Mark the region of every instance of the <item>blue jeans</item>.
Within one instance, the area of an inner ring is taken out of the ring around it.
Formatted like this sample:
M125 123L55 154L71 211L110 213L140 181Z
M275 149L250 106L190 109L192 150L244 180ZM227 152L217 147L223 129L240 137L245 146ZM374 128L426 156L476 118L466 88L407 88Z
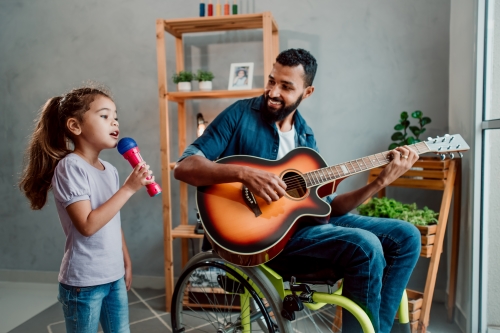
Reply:
M105 333L111 332L116 333L130 333L129 324L128 299L124 277L116 281L101 285L86 287L80 287L70 286L60 283L58 299L62 304L66 325L66 329L68 333L96 333L98 329L99 320Z
M391 219L375 218L350 214L332 218L328 224L303 227L293 235L280 255L270 262L271 268L281 262L303 270L318 271L325 268L331 269L334 279L344 278L343 285L343 295L352 300L363 308L370 318L376 332L386 333L390 332L405 288L419 256L421 247L421 237L418 229L408 222ZM343 311L343 332L353 333L362 332L359 323L348 311Z

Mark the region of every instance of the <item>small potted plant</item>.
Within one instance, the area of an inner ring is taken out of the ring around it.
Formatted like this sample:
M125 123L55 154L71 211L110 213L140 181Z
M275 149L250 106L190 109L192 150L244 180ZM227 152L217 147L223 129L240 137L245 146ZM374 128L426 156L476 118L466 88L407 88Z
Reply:
M177 84L178 90L179 91L183 92L187 92L192 90L191 86L191 82L193 79L193 74L189 71L181 71L178 73L174 74L172 78L174 83Z
M420 142L419 136L426 131L425 125L431 123L431 119L428 117L423 117L422 111L417 110L412 113L411 117L418 120L418 126L410 126L410 122L409 117L407 112L405 111L401 113L399 123L395 125L394 129L397 131L391 136L391 140L395 142L390 144L389 149L390 150L394 149L400 146L409 145ZM407 132L408 127L413 135L412 136Z
M213 73L209 71L205 71L200 69L195 76L195 80L199 81L199 89L202 91L208 91L212 90L212 81L214 77Z

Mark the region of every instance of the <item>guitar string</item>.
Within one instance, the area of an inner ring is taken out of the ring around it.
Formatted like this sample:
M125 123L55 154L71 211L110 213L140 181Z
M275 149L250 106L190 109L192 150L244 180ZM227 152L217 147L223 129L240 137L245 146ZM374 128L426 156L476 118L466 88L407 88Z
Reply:
M358 171L364 171L389 163L390 159L387 158L389 151L385 151L380 153L379 153L352 160L344 163L326 167L319 169L307 172L303 174L287 178L287 180L294 180L296 181L305 180L303 176L307 175L311 178L311 174L315 172L319 173L320 177L320 183L324 183L321 178L326 178L324 169L330 168L331 169L335 167L335 171L337 166L344 165L347 169L350 174L358 172L355 167L353 162L357 163L360 170ZM360 165L358 161L360 160L366 167L365 159L369 159L370 163L373 164L371 168L367 167L367 168L363 170ZM422 154L418 146L424 146L421 148L426 148L425 143L420 143L411 145L410 147L414 146L417 151L417 153ZM340 172L336 171L340 175L336 177L335 172L332 172L334 179L327 179L329 180L333 180L341 177ZM382 164L377 156L380 155L384 156ZM372 158L376 158L378 164L376 167L372 161L376 161ZM352 172L347 164L351 164ZM312 186L319 185L317 184L312 184ZM319 176L313 175L317 178ZM307 183L307 179L305 182Z
M383 152L353 160L344 163L326 167L289 177L283 180L287 185L286 191L293 190L305 187L307 188L307 181L305 178L306 174L310 178L309 182L312 187L326 182L322 178L329 180L334 180L343 177L337 169L338 166L344 165L347 169L349 173L344 175L353 174L358 172L353 162L358 165L360 171L364 171L384 165L391 161L387 158L389 151ZM334 178L329 179L325 174L325 169L330 168ZM417 153L421 154L424 152L420 152L419 145L425 147L424 143L410 145L416 147ZM372 167L366 167L367 165L364 159L368 159L372 165ZM367 168L363 170L358 161L361 160L362 164ZM383 158L381 163L377 155L382 155ZM376 160L379 165L375 166L376 165L372 162ZM319 182L316 184L317 181L313 179L317 178ZM315 171L320 176L314 174ZM336 172L332 171L334 167ZM337 177L336 173L340 174ZM351 164L350 168L348 164Z
M294 176L283 179L284 182L287 183L287 191L289 189L288 185L299 185L299 187L295 187L289 188L292 190L301 187L303 181L307 186L307 180L305 180L305 176L315 172L319 173L320 183L323 183L323 178L328 180L332 180L332 181L341 177L340 172L336 171L339 175L335 175L335 172L331 172L335 178L327 178L332 176L328 175L325 175L325 169L339 166L340 165L335 165L315 170ZM356 167L352 164L352 160L344 164L350 163L352 167L346 166L350 175L357 172ZM366 169L362 169L358 161L354 160L358 166L360 171L365 171L372 168L367 167ZM383 162L375 167L372 162L373 168L383 165ZM385 159L386 162L390 162L391 160ZM366 167L366 164L363 160L363 163ZM314 186L319 184L310 184ZM319 176L314 176L317 178ZM349 170L352 169L353 171ZM312 183L311 181L308 182Z

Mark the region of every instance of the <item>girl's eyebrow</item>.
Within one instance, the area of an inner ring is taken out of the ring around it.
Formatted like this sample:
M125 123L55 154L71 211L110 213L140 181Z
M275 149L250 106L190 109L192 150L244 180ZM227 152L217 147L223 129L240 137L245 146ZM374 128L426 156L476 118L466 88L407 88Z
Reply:
M105 111L113 111L111 109L107 108L102 108L97 110L96 111L96 112ZM117 112L117 110L114 111Z

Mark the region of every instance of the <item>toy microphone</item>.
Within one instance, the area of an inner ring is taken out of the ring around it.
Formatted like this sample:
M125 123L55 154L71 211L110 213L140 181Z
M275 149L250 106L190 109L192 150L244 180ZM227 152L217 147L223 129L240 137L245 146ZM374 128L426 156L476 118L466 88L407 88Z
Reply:
M117 148L119 152L130 164L134 168L139 163L143 161L142 157L141 157L139 149L136 142L132 138L127 137L120 139L118 143ZM161 187L157 183L153 182L152 184L146 185L148 194L153 197L161 193L162 191ZM149 176L145 179L151 179L151 176Z

